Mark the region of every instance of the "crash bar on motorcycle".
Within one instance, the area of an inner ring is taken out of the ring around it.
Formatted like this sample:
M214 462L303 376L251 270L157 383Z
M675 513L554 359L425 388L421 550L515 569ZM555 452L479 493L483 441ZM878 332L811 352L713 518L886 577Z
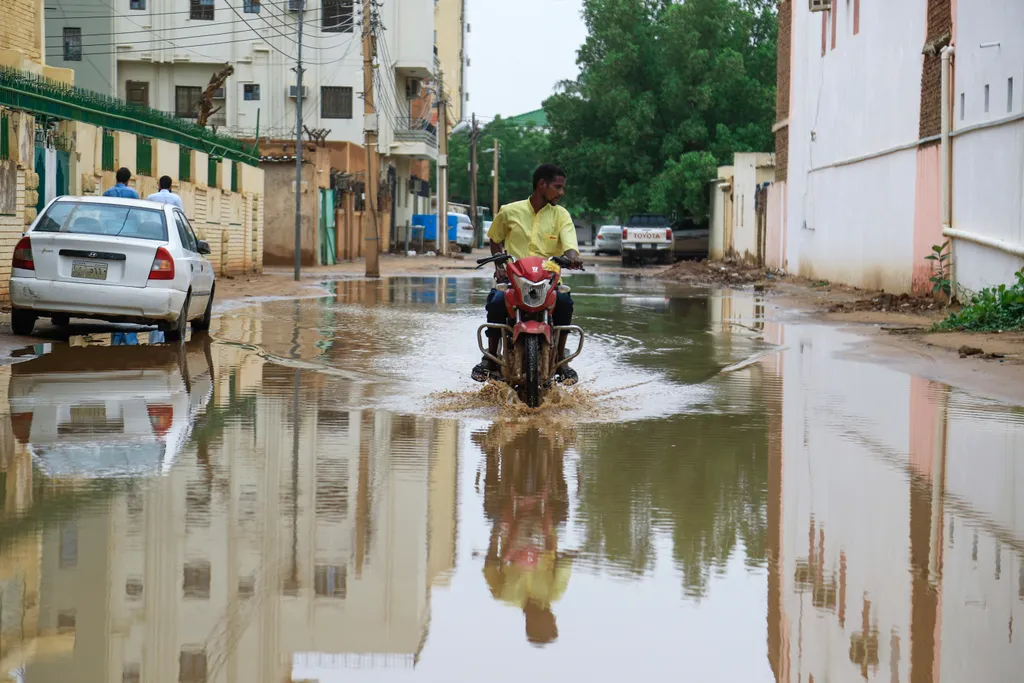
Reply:
M513 331L512 326L492 323L486 323L478 328L477 338L479 348L482 352L483 356L495 363L500 367L504 367L504 361L489 352L483 342L484 334L481 334L487 329L496 329L502 331L502 342L503 346L509 343L509 338Z
M585 336L582 329L578 326L574 325L568 325L566 326L556 326L552 327L552 331L562 334L567 334L571 332L577 332L579 335L579 343L576 351L554 365L556 370L562 366L567 364L579 356L582 352Z

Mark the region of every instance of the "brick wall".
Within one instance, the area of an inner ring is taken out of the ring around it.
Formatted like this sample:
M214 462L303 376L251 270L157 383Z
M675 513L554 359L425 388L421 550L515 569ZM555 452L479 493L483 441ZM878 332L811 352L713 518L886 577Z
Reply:
M922 69L920 119L919 134L921 138L934 136L941 133L941 113L943 105L941 101L941 47L947 44L952 28L951 0L928 0L926 49Z
M31 60L42 63L43 40L41 35L43 3L41 0L3 0L4 19L0 24L0 49L6 49L18 51Z
M788 118L790 109L790 85L792 14L793 9L792 0L780 0L778 8L777 73L777 87L776 122L783 122ZM781 181L787 180L788 166L788 150L789 128L787 124L775 133L776 170L776 180Z

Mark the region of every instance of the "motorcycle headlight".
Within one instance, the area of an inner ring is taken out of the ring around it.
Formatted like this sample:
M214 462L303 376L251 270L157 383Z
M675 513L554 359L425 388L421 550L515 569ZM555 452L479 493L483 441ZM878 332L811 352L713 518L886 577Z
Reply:
M546 299L551 286L551 282L547 280L537 283L532 282L520 276L516 276L516 281L522 297L523 303L527 306L534 308L542 306Z

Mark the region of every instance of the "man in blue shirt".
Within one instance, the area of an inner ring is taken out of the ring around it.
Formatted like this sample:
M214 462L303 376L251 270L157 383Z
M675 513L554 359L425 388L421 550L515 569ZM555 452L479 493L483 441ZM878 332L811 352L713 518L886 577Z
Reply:
M159 191L148 196L146 200L171 205L183 210L183 204L179 195L171 191L172 183L172 178L166 175L159 178Z
M131 178L131 173L129 169L122 167L116 173L116 185L103 193L104 197L112 197L132 199L139 199L139 195L134 189L127 186L127 184Z

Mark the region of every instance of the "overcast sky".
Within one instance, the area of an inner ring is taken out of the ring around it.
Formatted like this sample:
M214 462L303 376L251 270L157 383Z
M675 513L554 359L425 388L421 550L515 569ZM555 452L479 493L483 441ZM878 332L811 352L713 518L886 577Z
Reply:
M466 48L472 63L467 73L467 87L470 97L466 114L476 113L483 117L516 115L540 108L543 100L550 96L556 83L577 76L576 52L586 37L586 30L581 15L582 0L467 0L467 20L471 25Z

